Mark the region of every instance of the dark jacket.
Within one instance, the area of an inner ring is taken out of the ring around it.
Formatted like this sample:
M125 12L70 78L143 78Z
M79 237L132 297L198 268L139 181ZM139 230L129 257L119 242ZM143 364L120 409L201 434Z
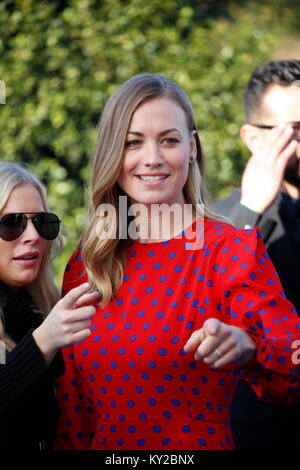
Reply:
M54 381L63 371L63 362L60 352L48 367L40 350L36 344L32 335L33 330L41 324L42 316L33 310L33 301L26 289L22 289L17 292L13 292L4 284L0 282L0 300L3 313L6 332L17 344L13 350L6 354L5 363L0 365L0 450L7 450L21 449L34 450L50 448L52 441L58 414L53 385Z

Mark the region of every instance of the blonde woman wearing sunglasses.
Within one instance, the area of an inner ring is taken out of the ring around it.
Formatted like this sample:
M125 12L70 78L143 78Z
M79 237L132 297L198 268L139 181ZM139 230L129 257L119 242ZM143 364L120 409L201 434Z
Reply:
M59 301L59 296L51 272L51 262L62 246L62 239L59 233L60 220L57 216L49 212L45 190L41 183L29 172L21 166L11 163L0 162L0 349L0 450L23 449L37 449L50 448L57 415L55 396L53 390L53 382L64 370L63 360L58 352L61 347L73 344L88 337L90 333L89 320L95 311L91 303L97 300L97 293L88 293L90 285L84 284Z

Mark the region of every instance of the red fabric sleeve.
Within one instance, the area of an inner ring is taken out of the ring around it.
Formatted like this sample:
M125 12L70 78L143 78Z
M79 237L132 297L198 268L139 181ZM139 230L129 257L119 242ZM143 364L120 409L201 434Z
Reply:
M215 259L210 260L218 266L219 276L219 287L222 298L222 309L226 323L242 328L249 333L257 345L256 361L247 367L237 369L235 374L248 381L258 396L266 401L294 401L299 394L299 368L295 362L294 348L300 337L300 320L294 307L286 298L281 284L275 269L268 256L262 238L258 229L252 230L237 230L234 236L225 236L215 251Z

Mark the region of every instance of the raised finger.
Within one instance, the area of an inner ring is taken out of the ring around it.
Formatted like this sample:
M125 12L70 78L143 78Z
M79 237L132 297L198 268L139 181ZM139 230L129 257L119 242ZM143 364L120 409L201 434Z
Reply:
M90 288L90 284L87 282L69 291L63 298L60 302L64 304L64 306L68 308L73 307L74 307L79 298L84 294L88 292Z
M213 364L225 355L234 348L235 348L235 344L232 338L230 338L226 341L224 341L218 344L214 349L210 351L210 353L203 357L203 360L206 364L211 365Z
M79 321L77 322L73 322L69 330L72 334L89 328L91 324L90 320L88 319L86 320Z
M96 312L96 308L93 306L85 306L87 307L83 307L72 310L70 310L64 313L64 316L66 323L71 323L89 319L93 317L94 316Z
M66 346L68 345L68 346L76 344L88 338L91 334L91 332L89 328L88 328L80 331L78 331L72 335Z
M185 352L191 352L195 350L203 340L204 338L204 334L203 329L199 329L199 330L194 331L186 343L183 348Z
M282 151L286 148L294 132L292 126L279 126L278 128L274 128L271 132L270 145L270 151L267 153L265 161L270 163L270 164L276 161L280 155Z
M217 369L226 365L237 361L237 356L238 356L237 352L235 348L233 348L219 358L214 362L211 364L209 364L213 369Z
M89 292L85 294L82 295L76 302L75 306L78 307L83 307L83 306L92 304L100 300L101 296L101 294L97 291L92 291L94 292Z
M197 359L198 360L199 360L203 359L213 353L214 349L218 347L221 342L220 338L216 336L212 336L210 335L205 338L197 349L196 355Z
M291 140L284 150L280 153L280 158L277 159L277 166L282 173L291 157L295 156L298 144L299 143L295 140Z

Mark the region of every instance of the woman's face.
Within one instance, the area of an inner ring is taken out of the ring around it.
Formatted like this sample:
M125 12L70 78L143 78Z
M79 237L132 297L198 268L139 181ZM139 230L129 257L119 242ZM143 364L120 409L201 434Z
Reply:
M27 285L35 281L39 273L39 270L48 245L48 241L42 238L37 232L33 225L32 221L28 219L26 228L20 237L12 241L6 241L0 238L0 280L14 290ZM38 190L32 184L20 184L11 193L7 202L0 214L0 217L12 213L22 212L29 216L34 212L45 212L42 199Z
M134 113L129 128L123 158L123 163L118 182L120 186L129 197L132 203L142 203L146 205L166 203L170 205L175 203L184 204L183 188L187 180L190 156L196 157L196 144L194 136L188 131L185 113L181 107L172 100L165 98L155 98L140 105Z

